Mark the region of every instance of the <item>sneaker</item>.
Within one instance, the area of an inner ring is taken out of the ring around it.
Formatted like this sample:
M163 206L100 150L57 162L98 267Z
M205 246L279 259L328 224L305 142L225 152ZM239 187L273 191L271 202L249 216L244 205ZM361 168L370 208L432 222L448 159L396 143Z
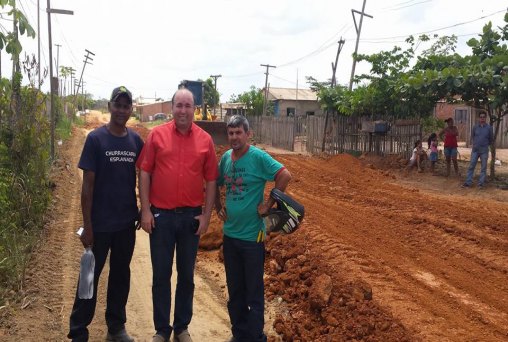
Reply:
M157 334L153 336L152 341L153 342L166 342L169 340L165 338L161 335Z
M478 190L479 188L480 190L484 189L484 184L478 184L477 188L478 186Z
M183 330L182 332L177 335L174 336L174 341L177 342L192 342L192 338L191 338L189 333L188 330Z
M106 340L108 342L134 342L134 339L129 335L127 333L125 329L123 329L118 332L113 334L109 332L107 333Z
M461 187L464 188L470 188L471 187L468 183L464 183L464 185L463 183Z

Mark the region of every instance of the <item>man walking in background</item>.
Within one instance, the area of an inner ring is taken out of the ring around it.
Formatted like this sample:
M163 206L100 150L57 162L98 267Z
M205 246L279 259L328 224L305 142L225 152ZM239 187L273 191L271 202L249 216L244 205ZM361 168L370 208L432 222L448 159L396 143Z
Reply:
M465 188L471 187L475 168L479 157L480 158L481 164L480 174L478 182L478 188L482 189L485 184L489 147L493 142L493 131L491 126L486 123L486 112L483 111L479 113L479 123L473 126L471 137L472 141L471 160L468 168L465 183L461 186Z
M84 248L91 247L95 257L94 290L92 299L79 299L77 292L70 318L70 330L68 337L75 341L88 341L89 335L87 327L92 321L96 307L98 282L107 257L110 252L110 267L107 290L106 321L108 328L106 341L118 341L127 342L134 341L125 331L126 315L126 307L130 286L130 265L135 243L135 222L138 218L138 210L135 190L136 182L136 173L135 164L143 146L143 142L137 133L125 126L132 113L132 95L124 86L113 89L108 108L111 114L109 123L90 132L86 139L78 167L83 170L83 180L81 198L84 231L80 237Z
M195 105L193 95L188 89L179 89L174 95L172 101L173 120L163 125L155 127L149 135L139 163L140 167L140 195L142 210L141 226L150 236L150 248L153 273L152 296L154 312L153 316L156 333L153 337L154 342L167 342L174 330L174 340L178 342L192 342L187 326L191 323L193 311L194 279L194 269L200 235L207 231L210 220L216 190L217 162L213 142L210 135L193 123ZM175 248L176 254L177 280L173 326L170 325L171 291L171 277ZM203 193L205 198L205 206L203 207Z

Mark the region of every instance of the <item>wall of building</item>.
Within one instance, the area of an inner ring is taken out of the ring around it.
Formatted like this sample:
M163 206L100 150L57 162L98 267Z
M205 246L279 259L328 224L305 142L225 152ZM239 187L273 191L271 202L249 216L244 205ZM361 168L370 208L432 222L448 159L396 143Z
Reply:
M141 122L149 121L149 118L153 116L158 113L163 113L167 115L171 114L171 101L165 101L163 102L159 102L138 106L136 107L136 111L139 116Z
M323 112L320 107L317 101L285 100L278 100L276 108L278 108L278 113L276 113L276 116L287 116L288 108L290 108L292 113L295 108L297 116L304 116L308 113L313 113L318 116L323 115Z

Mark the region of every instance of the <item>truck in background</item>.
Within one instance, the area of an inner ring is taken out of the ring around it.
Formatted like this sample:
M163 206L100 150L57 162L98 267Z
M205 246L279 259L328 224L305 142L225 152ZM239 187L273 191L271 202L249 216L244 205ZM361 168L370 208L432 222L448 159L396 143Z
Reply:
M203 81L182 80L177 88L185 88L192 92L194 96L195 104L196 108L194 114L194 122L203 129L210 134L213 140L216 145L228 145L227 134L227 126L225 122L221 121L214 121L216 120L206 107L206 103L204 101L204 88Z

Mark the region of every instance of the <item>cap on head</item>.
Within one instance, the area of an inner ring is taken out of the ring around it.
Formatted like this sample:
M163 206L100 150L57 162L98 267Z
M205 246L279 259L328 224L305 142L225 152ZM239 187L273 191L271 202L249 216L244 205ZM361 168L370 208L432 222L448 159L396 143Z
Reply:
M116 101L120 96L126 96L131 105L132 103L132 95L130 91L124 86L120 86L116 88L112 91L112 92L110 100L112 102Z

